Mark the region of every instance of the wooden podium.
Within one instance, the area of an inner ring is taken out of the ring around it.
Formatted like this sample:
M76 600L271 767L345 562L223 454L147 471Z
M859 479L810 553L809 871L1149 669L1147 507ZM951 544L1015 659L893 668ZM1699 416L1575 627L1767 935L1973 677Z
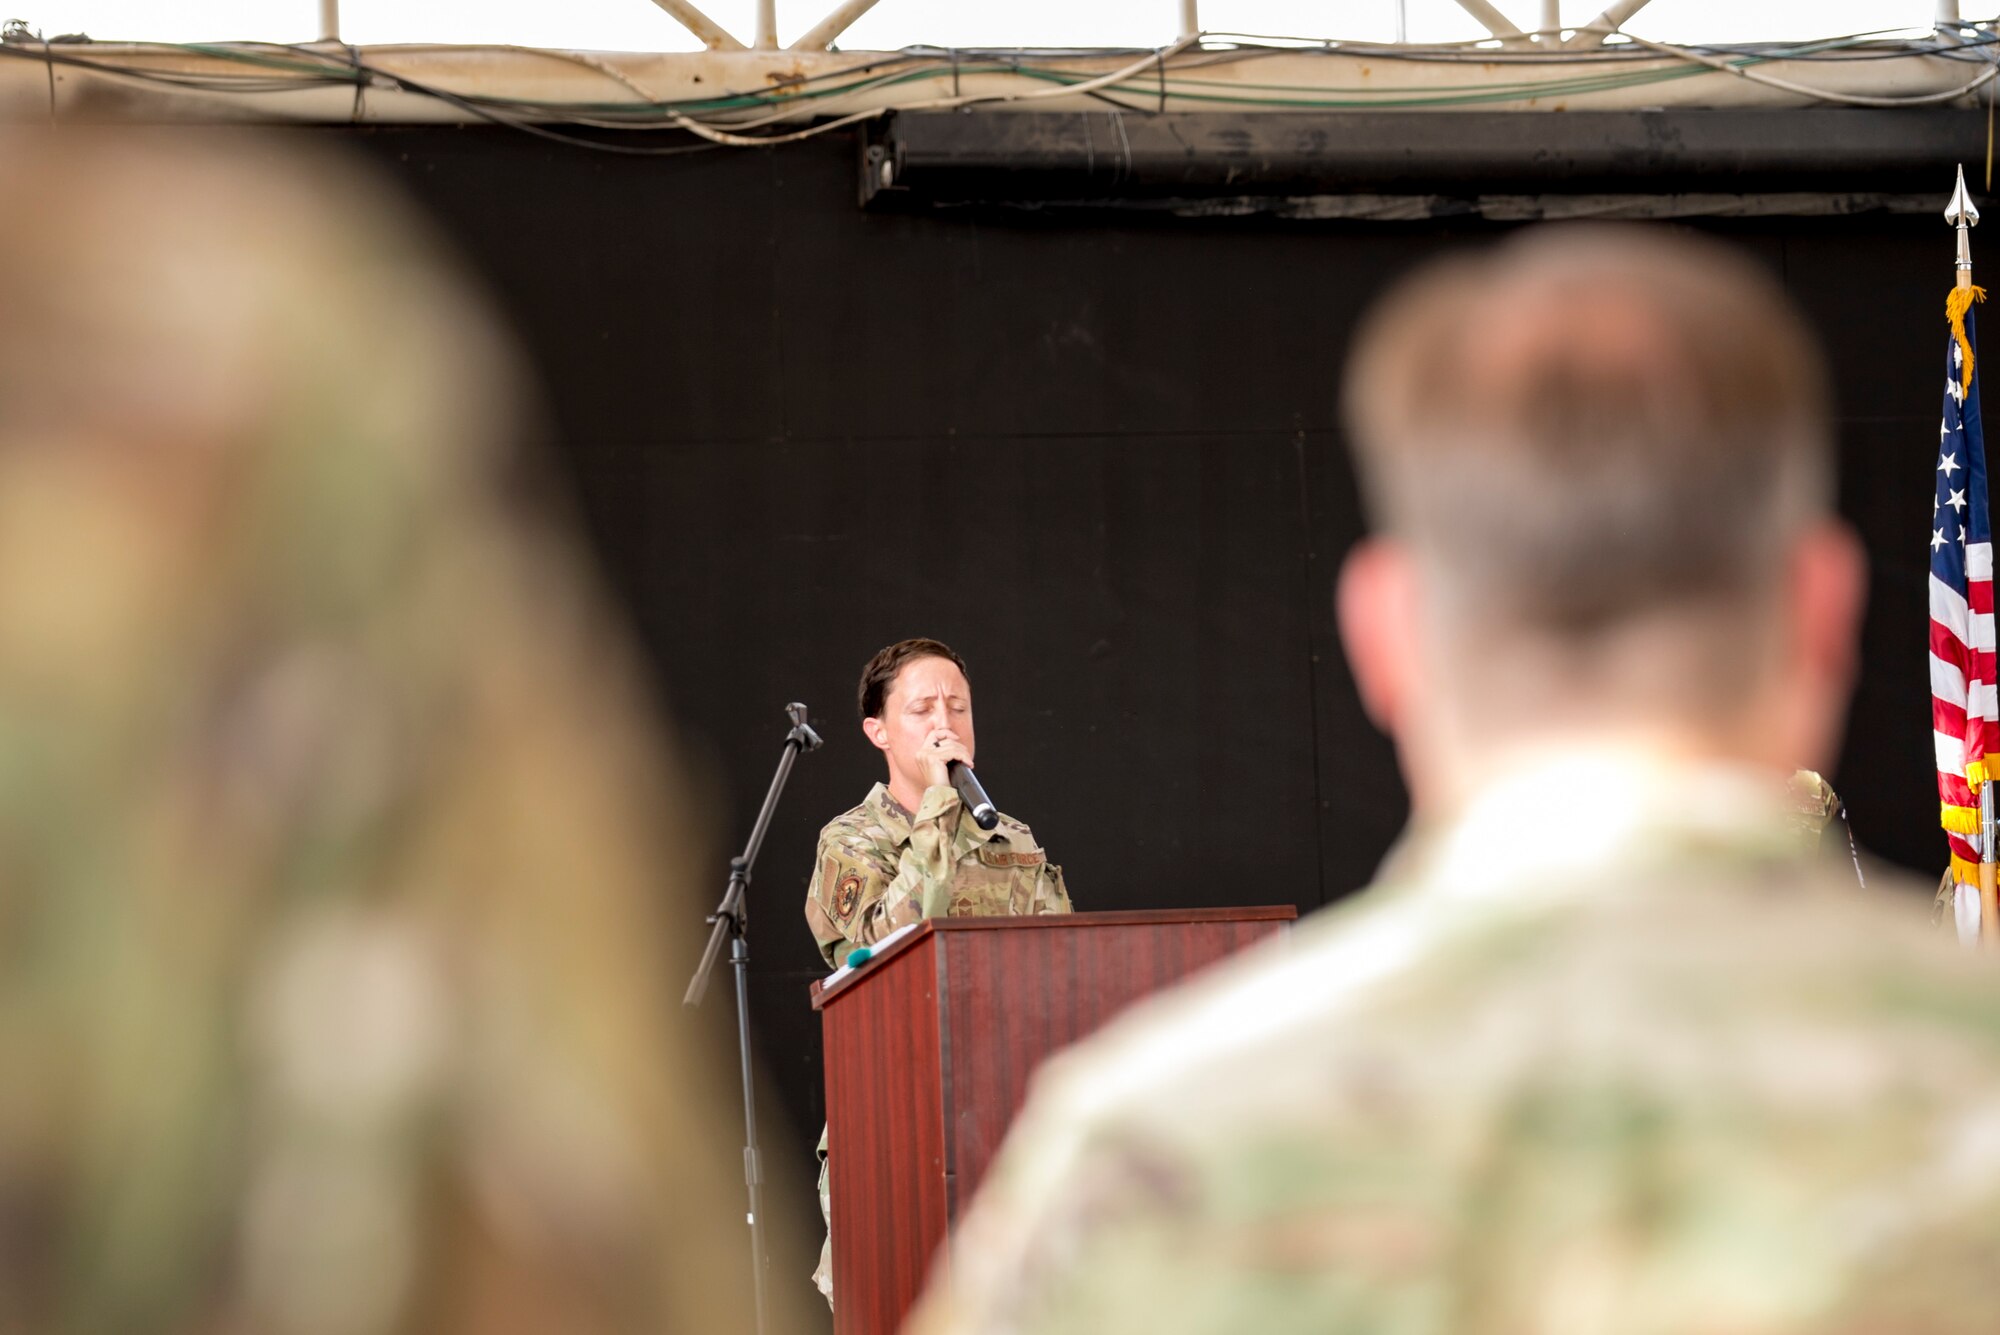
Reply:
M970 1198L1024 1099L1030 1074L1047 1055L1090 1033L1131 1002L1283 928L1297 912L1279 907L926 920L855 971L812 991L823 1021L832 1213L835 1335L892 1335L915 1300L952 1221Z

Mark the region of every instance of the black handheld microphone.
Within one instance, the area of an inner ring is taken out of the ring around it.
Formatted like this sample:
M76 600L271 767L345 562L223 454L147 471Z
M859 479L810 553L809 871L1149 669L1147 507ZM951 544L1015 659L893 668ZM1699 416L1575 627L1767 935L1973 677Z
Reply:
M948 774L952 785L971 814L977 826L984 830L992 830L998 823L997 811L971 767L956 759L947 764Z

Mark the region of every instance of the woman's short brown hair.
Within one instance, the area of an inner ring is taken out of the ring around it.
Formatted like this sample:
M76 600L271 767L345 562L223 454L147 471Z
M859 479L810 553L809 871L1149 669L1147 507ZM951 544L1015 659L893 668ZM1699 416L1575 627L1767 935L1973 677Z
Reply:
M859 685L858 700L860 714L863 719L879 717L884 709L887 695L901 669L911 661L932 657L945 659L956 665L969 682L969 670L964 660L948 646L937 640L919 637L902 640L877 651L864 668Z

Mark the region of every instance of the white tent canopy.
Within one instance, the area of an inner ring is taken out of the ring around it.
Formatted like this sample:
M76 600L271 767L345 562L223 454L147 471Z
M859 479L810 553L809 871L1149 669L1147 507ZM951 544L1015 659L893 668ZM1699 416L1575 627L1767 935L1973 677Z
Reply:
M1102 0L641 0L420 0L18 0L5 17L19 17L44 35L83 32L103 41L305 41L324 36L330 18L344 41L366 45L401 43L499 44L611 51L684 51L719 45L717 32L745 45L822 46L831 38L848 50L891 50L914 44L957 47L1154 47L1185 32L1190 16L1205 31L1364 41L1459 42L1487 38L1496 29L1584 28L1608 12L1640 36L1676 44L1795 40L1880 30L1928 30L1943 11L1956 18L1956 0L1572 0ZM668 12L678 11L701 37Z
M687 132L721 145L771 145L901 113L975 107L980 111L1578 111L1835 106L1887 109L1973 105L2000 81L1994 22L1962 23L1956 0L1759 0L1357 0L1350 4L1271 0L575 0L558 7L505 0L291 0L283 6L264 0L40 0L63 12L7 24L0 59L0 114L51 118L468 121ZM1753 40L1746 13L1785 34ZM1346 26L1329 32L1312 24L1333 14ZM611 151L678 152L671 144Z

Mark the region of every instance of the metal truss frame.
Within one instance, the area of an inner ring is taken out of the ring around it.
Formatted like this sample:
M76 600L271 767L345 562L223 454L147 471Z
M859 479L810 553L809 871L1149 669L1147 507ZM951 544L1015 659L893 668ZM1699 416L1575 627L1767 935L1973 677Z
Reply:
M1540 0L1537 26L1531 30L1523 29L1490 0L1455 0L1456 4L1504 46L1516 48L1555 47L1583 50L1600 46L1648 4L1650 0L1615 0L1586 24L1564 28L1561 0ZM713 52L777 51L776 0L757 0L756 29L751 43L740 41L690 0L650 0ZM843 0L784 49L795 52L825 52L856 21L870 11L879 0ZM1176 0L1179 35L1185 40L1200 34L1199 0ZM321 41L339 42L339 0L319 0ZM1936 21L1941 31L1960 23L1960 0L1936 0ZM1404 44L1399 23L1399 46Z

